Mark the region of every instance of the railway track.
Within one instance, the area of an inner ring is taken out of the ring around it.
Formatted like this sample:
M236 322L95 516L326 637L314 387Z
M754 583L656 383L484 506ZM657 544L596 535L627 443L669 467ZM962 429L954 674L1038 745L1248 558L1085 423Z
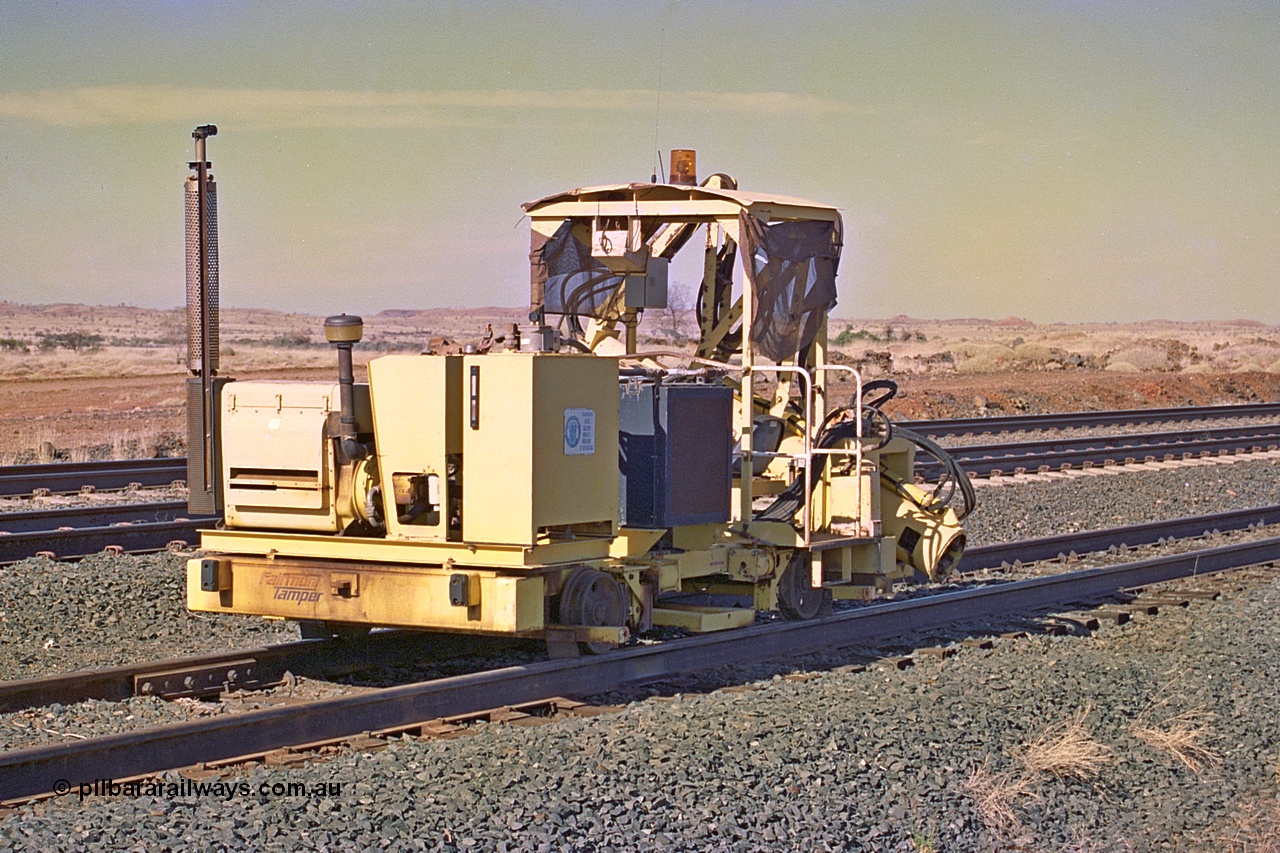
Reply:
M72 559L107 551L119 553L144 553L169 549L178 550L197 545L199 529L213 526L217 519L212 517L186 518L186 502L126 505L111 512L104 507L80 508L32 513L10 514L26 516L19 520L19 526L35 525L23 530L5 530L10 516L0 515L0 563L13 563L42 553L58 559ZM102 524L96 522L109 517L124 519ZM150 510L139 512L138 507L149 506Z
M1280 560L1280 539L1274 538L1124 564L958 591L856 609L811 622L772 622L734 631L687 638L568 661L548 661L382 689L374 692L253 711L60 744L11 751L0 755L0 801L17 801L97 779L125 780L183 766L238 760L285 748L420 731L431 721L507 706L546 701L565 695L587 696L714 667L738 665L856 645L882 645L887 639L994 619L1077 606L1090 607L1122 590Z
M904 421L903 426L932 437L937 437L1062 429L1280 416L1280 402L1215 406L1063 413L935 420ZM88 486L96 490L124 489L135 483L146 487L165 486L178 482L185 484L187 460L184 456L158 459L116 460L76 463L30 464L0 467L0 497L25 496L40 488L56 494L76 493Z
M0 755L0 802L44 794L59 780L125 779L198 763L239 760L288 747L347 740L355 736L419 731L428 721L477 713L497 707L546 702L565 695L585 696L716 667L863 644L876 645L907 634L1072 606L1090 607L1122 590L1280 560L1280 537L1123 564L1002 583L856 609L814 622L771 622L723 634L704 635L577 660L537 663L389 688L366 694L316 701L62 744L17 750ZM152 695L164 698L205 695L222 689L269 687L294 673L329 677L393 659L475 652L476 640L384 631L356 642L310 641L14 682L0 686L0 713L46 704ZM1004 563L1055 557L1068 540L1077 550L1092 550L1280 521L1280 505L1271 507L973 549L962 569L968 571Z
M196 544L199 530L216 522L214 517L188 518L185 501L100 505L0 514L0 563L15 562L44 552L60 558L76 558L111 548L126 552L144 552ZM950 452L972 476L1057 470L1131 462L1172 460L1272 450L1280 446L1280 425L1261 425L1111 436L1067 438L950 448ZM929 482L941 475L941 467L934 460L920 456L917 461L917 473Z
M285 672L308 677L328 677L401 658L415 660L426 654L434 658L464 652L474 653L486 645L504 646L521 641L391 631L375 633L357 642L330 643L314 640L56 675L0 684L0 713L55 703L68 704L92 699L117 701L136 695L152 695L166 699L204 695L231 687L239 689L259 688L279 683ZM956 571L961 574L1057 558L1064 555L1097 552L1280 523L1280 504L1263 507L969 548Z
M1168 461L1233 453L1270 451L1280 447L1280 424L1120 435L1046 439L1034 441L952 447L947 450L966 472L974 476L1031 471L1066 470L1077 467L1147 461ZM942 466L931 458L918 458L916 471L927 480L935 479L942 474Z
M1121 426L1155 423L1178 423L1205 420L1263 417L1274 417L1280 414L1280 403L1265 402L1261 403L1211 406L1080 412L952 419L905 421L903 426L929 436L937 437L1014 432Z
M244 689L277 684L285 672L312 677L327 677L405 656L440 656L464 651L473 652L487 643L502 645L517 641L479 639L448 635L433 635L404 649L405 636L422 639L425 635L391 631L378 633L358 642L327 644L314 640L58 675L0 684L0 713L54 703L66 704L93 699L116 701L136 695L152 695L166 699L210 694L228 687ZM1225 532L1280 523L1280 505L1263 507L969 548L956 571L961 574L1091 552L1196 537L1213 532Z
M479 653L520 644L529 645L529 641L402 631L379 631L354 641L309 640L54 675L12 682L0 682L0 714L53 704L72 704L91 700L120 701L136 696L154 696L165 700L206 696L232 690L259 690L276 686L296 677L331 679L376 666L388 666Z
M0 497L30 496L39 489L52 494L78 493L88 488L99 491L125 489L134 484L145 487L161 487L180 483L185 487L187 472L186 457L169 458L17 465L0 467Z
M0 537L24 533L61 533L73 528L109 527L115 525L130 525L174 521L188 517L186 501L162 501L138 503L100 504L89 506L67 507L8 513L0 513Z

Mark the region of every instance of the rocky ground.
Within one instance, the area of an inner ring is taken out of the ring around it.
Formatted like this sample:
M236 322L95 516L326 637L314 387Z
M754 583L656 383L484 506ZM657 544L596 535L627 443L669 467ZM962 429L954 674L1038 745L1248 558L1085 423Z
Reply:
M185 454L185 393L181 376L163 375L110 379L76 378L0 381L0 464ZM1043 412L1163 407L1181 405L1219 405L1280 399L1280 373L1192 374L1156 373L1134 374L1080 369L967 375L951 373L892 375L902 390L885 408L893 419L930 419ZM245 378L332 379L334 371L328 367L240 374Z
M194 793L173 773L159 780L175 789L65 798L0 814L0 849L739 850L994 851L1279 851L1280 840L1280 699L1277 695L1280 577L1261 569L1226 585L1221 598L1085 635L1008 640L901 671L877 664L878 651L862 649L706 674L618 695L585 698L622 705L618 713L527 728L482 725L457 740L400 740L377 753L349 752L295 769L237 768L220 781L224 787ZM1272 330L1243 326L1223 330L1102 327L1088 331L975 321L936 327L894 319L897 333L854 339L849 357L891 368L902 393L887 408L898 419L1247 402L1280 398ZM293 625L185 611L182 555L95 557L71 565L35 559L0 569L0 680L293 639ZM60 363L47 371L27 353L0 353L0 463L183 453L182 361L166 350L154 365L108 347L98 354L57 353ZM1280 462L1256 460L1009 483L980 489L980 508L966 523L972 545L1278 502ZM0 714L0 748L7 749L250 708L139 699ZM251 351L247 342L317 333L311 318L245 316L227 366L240 376L331 379L331 352L317 344L282 370L265 362L293 351ZM431 317L388 317L377 344L395 349L449 329ZM171 330L132 331L136 317L121 315L120 345L152 346ZM71 313L47 329L62 334L103 319ZM302 698L336 688L303 682L293 690Z
M626 701L621 713L527 729L480 726L473 737L448 741L397 741L380 753L351 753L294 770L240 769L223 781L247 786L212 795L70 797L19 811L0 821L0 844L22 849L199 849L824 850L1229 850L1233 836L1256 846L1280 831L1276 678L1280 579L1262 571L1229 588L1221 599L1083 636L1033 637L920 664L905 673L877 666L869 650L767 664L600 701ZM259 620L187 614L181 606L178 557L95 558L69 566L36 559L0 570L5 678L281 639L292 630ZM981 489L982 506L968 524L977 543L1272 502L1280 484L1280 464L1255 461L995 486ZM130 714L182 719L201 714L198 704L155 709L102 703L5 717L11 746L127 727ZM273 796L270 784L300 781L322 795Z

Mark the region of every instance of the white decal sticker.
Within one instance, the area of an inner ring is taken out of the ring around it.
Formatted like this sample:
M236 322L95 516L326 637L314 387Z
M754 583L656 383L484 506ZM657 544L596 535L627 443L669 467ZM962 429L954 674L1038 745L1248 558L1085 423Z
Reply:
M593 455L595 448L595 410L582 408L569 408L564 410L564 455Z

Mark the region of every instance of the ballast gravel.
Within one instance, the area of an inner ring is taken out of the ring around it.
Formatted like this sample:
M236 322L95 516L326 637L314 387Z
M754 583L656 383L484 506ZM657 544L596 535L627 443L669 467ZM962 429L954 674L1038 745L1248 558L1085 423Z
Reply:
M295 624L229 615L188 612L185 605L185 556L163 553L143 556L93 555L78 562L59 562L37 557L0 568L0 680L18 680L56 673L289 641L299 639Z
M1280 461L1270 458L1250 460L1245 457L1227 457L1222 460L1195 460L1170 464L1166 467L1145 466L1129 468L1092 469L1099 473L1012 479L979 488L977 509L963 522L969 546L975 546L1248 508L1280 504Z
M297 640L295 624L222 614L191 613L185 609L185 555L165 554L142 556L96 555L72 564L34 558L0 568L0 680L15 680L62 672ZM1114 474L1018 481L980 488L978 509L964 521L969 543L973 546L1280 502L1280 461L1243 459L1229 463L1197 463L1162 469L1138 468Z
M77 780L70 795L0 819L0 842L22 849L151 850L155 849L704 850L1221 850L1250 804L1276 797L1280 661L1272 651L1280 641L1280 577L1268 570L1227 588L1222 598L1082 636L1001 640L991 650L967 649L944 661L923 658L907 672L867 662L865 669L833 656L751 668L735 688L634 701L619 713L534 727L478 726L471 737L449 740L397 740L380 752L349 753L292 770L241 769L199 791L175 773L162 778L165 787L81 795ZM1078 716L1086 735L1102 747L1089 779L1028 770L1020 756L1046 727ZM1168 729L1178 718L1199 720L1205 764L1199 773L1137 736L1134 723ZM983 777L1009 789L1010 822L993 826L979 804ZM783 673L820 666L797 681Z
M470 737L437 741L399 740L377 753L349 752L296 769L240 768L201 792L173 773L158 790L65 796L0 817L0 848L39 849L825 850L1223 850L1274 811L1271 831L1280 832L1280 658L1273 651L1280 643L1280 577L1260 570L1226 587L1223 597L1086 635L999 640L991 650L965 648L946 661L922 657L906 672L878 664L870 650L774 663L653 689L654 698L632 701L617 713L531 728L478 725ZM182 610L181 558L165 555L148 558L95 557L74 565L35 560L0 569L0 676L4 679L293 638L291 626L233 617L194 616ZM981 509L966 523L976 544L1275 502L1280 466L1269 460L984 487ZM1046 727L1076 718L1103 750L1096 772L1084 779L1029 771L1020 756ZM1137 736L1134 723L1171 730L1181 719L1199 728L1200 772ZM118 703L81 721L86 731L110 730ZM992 790L1006 793L1007 818L990 810ZM58 717L55 739L75 733L75 719Z

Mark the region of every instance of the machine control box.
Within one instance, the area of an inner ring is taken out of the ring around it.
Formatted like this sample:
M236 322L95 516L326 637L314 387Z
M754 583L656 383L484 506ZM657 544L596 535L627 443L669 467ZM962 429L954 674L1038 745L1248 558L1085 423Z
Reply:
M620 514L623 526L643 528L664 528L684 525L727 523L731 513L731 473L734 439L732 427L733 390L727 386L698 384L665 384L652 380L626 377L620 382L619 483Z

